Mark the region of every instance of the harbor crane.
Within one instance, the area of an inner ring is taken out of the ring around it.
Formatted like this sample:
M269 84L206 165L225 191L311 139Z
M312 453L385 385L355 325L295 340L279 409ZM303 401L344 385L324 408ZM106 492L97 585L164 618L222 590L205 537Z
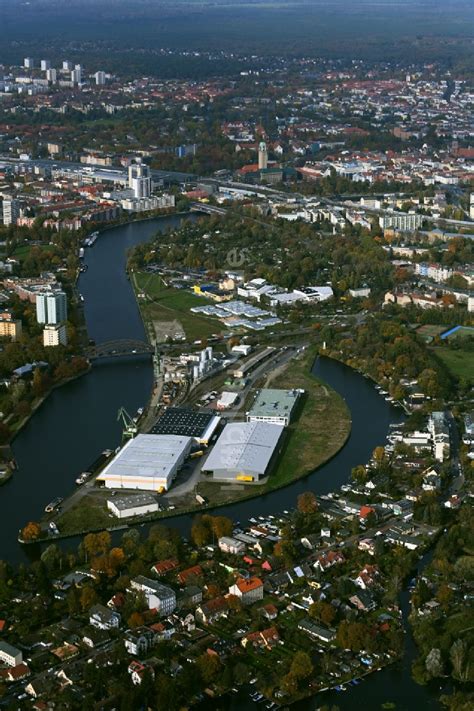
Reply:
M138 431L138 427L136 423L124 407L121 407L118 412L117 421L122 420L123 424L122 441L133 439L137 435Z

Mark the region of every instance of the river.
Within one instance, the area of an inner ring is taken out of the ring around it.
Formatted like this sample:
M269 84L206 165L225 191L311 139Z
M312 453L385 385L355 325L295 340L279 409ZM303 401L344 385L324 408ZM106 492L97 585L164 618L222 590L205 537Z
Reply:
M152 384L152 366L149 358L134 357L96 363L90 373L54 391L13 442L13 451L19 467L12 478L0 491L2 506L2 529L0 558L18 564L34 553L33 548L22 547L16 541L18 530L29 520L38 520L46 504L55 497L67 495L74 486L74 478L106 448L120 444L121 428L117 420L117 411L122 405L132 413L147 402ZM402 414L383 399L369 382L356 372L337 362L321 358L316 361L313 372L343 396L352 414L352 431L343 449L329 462L307 477L286 488L257 499L225 507L220 512L242 522L252 516L277 512L293 507L299 493L310 489L320 494L329 492L347 481L352 467L366 462L374 448L385 441L389 423L402 420ZM145 339L144 328L125 269L127 251L130 247L150 239L155 233L179 225L179 217L166 217L119 227L104 232L93 247L86 251L87 272L80 276L79 289L85 300L85 313L89 335L98 343L119 338ZM440 708L430 691L413 683L408 670L415 649L407 634L407 655L404 661L370 677L362 684L346 693L331 692L299 705L297 709L312 709L324 703L337 703L343 710L364 707L367 711L379 709L384 701L395 701L398 709L432 709ZM216 704L216 708L245 709L254 706L240 695ZM182 516L168 522L184 532L189 531L190 517Z

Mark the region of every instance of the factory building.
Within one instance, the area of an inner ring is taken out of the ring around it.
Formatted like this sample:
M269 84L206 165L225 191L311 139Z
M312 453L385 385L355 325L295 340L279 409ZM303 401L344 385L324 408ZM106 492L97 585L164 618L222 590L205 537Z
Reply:
M151 429L151 434L178 435L188 437L192 437L197 443L207 445L216 431L220 421L220 417L210 412L200 412L187 408L179 408L169 407L166 410Z
M269 474L282 445L284 428L279 425L262 422L251 422L247 423L231 423L226 426L203 466L202 471L212 475L213 479L224 481L257 482Z
M147 491L155 491L161 493L168 490L189 453L193 442L193 438L177 435L140 434L128 442L118 453L97 478L97 482L103 482L106 488L119 489L137 489Z
M289 390L269 389L262 389L258 394L250 410L247 414L247 422L266 422L286 426L290 423L293 414L299 397L304 391L296 389Z

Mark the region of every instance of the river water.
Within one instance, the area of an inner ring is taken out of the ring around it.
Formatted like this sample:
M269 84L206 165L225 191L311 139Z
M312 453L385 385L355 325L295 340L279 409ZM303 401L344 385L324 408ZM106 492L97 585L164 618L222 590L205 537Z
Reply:
M152 367L149 357L136 357L96 363L89 374L54 391L13 442L13 451L19 467L12 478L0 491L2 510L0 558L16 564L36 554L32 548L20 546L16 540L18 530L29 520L38 520L46 504L57 496L66 496L74 486L74 479L106 448L115 448L121 441L121 427L117 419L118 409L123 406L132 413L148 401L152 384ZM242 522L253 516L278 512L293 507L298 494L309 489L321 494L335 489L347 481L352 467L366 462L375 447L384 443L389 424L402 420L402 414L383 399L369 382L353 370L328 359L317 359L313 372L340 393L347 403L352 415L352 430L346 445L332 460L309 476L286 488L256 499L222 508L219 512ZM88 333L97 343L122 338L145 340L144 328L125 269L127 253L132 246L150 239L157 232L178 226L180 217L166 217L119 227L104 232L92 248L86 251L87 272L80 276L79 290L83 294ZM413 656L413 644L407 636L408 655L403 662L372 676L359 686L346 693L331 692L299 705L298 709L313 709L324 703L336 703L343 709L380 709L383 702L397 702L397 709L434 709L439 707L431 692L412 683L409 673L410 660ZM217 703L215 708L244 709L254 707L248 698L240 695ZM168 521L185 533L189 532L190 517L184 516Z

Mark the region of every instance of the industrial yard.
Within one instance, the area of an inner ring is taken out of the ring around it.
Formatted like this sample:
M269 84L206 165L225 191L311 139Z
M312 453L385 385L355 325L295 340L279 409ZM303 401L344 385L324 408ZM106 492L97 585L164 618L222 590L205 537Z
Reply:
M191 388L176 407L171 403L159 408L159 414L147 432L142 431L144 418L124 429L125 443L99 470L45 519L44 526L54 520L60 535L71 535L81 530L120 526L133 521L167 517L182 512L216 506L260 495L288 484L309 473L333 456L344 443L350 431L350 417L344 402L335 392L320 384L310 371L315 355L315 349L286 348L261 350L236 361L225 379L219 374ZM239 397L226 408L221 404L222 396L214 387L231 388L237 381ZM155 501L141 502L145 494ZM270 381L273 388L262 387ZM176 392L183 392L181 382ZM205 384L206 392L200 393Z

